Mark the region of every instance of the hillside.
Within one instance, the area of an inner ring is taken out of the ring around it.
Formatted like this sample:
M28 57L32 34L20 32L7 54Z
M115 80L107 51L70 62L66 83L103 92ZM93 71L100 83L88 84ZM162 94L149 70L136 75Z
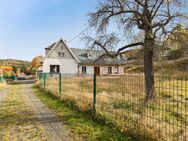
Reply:
M0 59L0 66L16 66L23 65L30 66L31 64L31 62L22 60L12 59Z
M162 61L154 62L154 70L156 74L173 75L186 75L188 74L188 70L186 70L188 66L188 57L184 57L186 58L182 58L175 60L166 61ZM125 66L125 72L128 73L143 73L144 68L143 63L130 63Z

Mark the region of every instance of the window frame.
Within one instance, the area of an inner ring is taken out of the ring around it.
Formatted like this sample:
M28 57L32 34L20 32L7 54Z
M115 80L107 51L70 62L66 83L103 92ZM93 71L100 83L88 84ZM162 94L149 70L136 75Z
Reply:
M82 66L82 74L86 74L87 72L87 67L86 66Z
M119 66L116 66L115 69L115 74L119 74Z
M108 68L108 74L112 74L112 67L110 65Z
M50 69L50 73L56 73L60 73L60 65L49 65ZM55 67L57 69L56 72L55 71Z
M58 57L64 57L65 56L64 52L58 52Z

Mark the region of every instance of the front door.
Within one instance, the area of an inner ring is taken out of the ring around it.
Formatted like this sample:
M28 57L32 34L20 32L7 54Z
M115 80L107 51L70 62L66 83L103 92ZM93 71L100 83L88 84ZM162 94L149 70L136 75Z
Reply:
M94 67L94 74L99 75L100 75L100 67Z

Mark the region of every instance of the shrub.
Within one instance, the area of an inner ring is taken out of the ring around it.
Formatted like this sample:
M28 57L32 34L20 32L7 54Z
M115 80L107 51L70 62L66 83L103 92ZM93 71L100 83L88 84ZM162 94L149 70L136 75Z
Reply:
M174 60L182 57L183 53L182 50L178 49L174 50L173 50L169 52L167 57L168 57L169 60Z

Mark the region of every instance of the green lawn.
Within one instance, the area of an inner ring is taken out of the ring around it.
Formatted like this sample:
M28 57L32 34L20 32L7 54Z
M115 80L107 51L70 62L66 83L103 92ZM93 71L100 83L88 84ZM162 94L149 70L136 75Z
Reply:
M49 93L45 92L41 90L36 87L33 87L33 90L35 93L47 106L55 111L59 117L63 118L66 124L74 134L75 136L80 137L83 139L81 140L92 141L133 141L133 139L124 133L120 132L117 128L111 125L107 124L104 123L106 122L102 122L99 120L93 119L85 113L81 112L78 110L76 110L76 107L71 103L66 103L59 100L53 96Z

